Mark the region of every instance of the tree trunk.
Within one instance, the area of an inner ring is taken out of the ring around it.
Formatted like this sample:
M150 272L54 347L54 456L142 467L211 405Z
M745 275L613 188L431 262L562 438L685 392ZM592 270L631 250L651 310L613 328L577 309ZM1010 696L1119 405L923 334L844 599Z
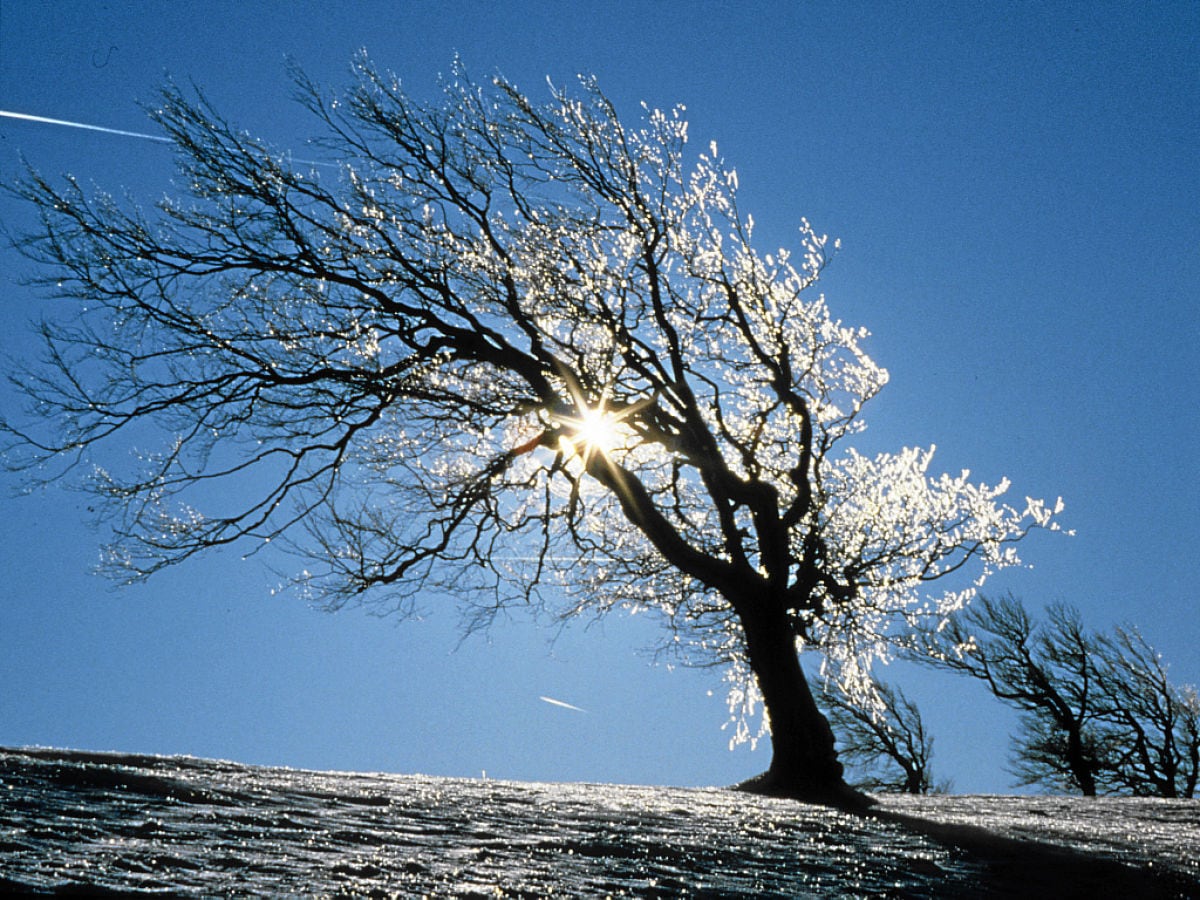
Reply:
M1188 731L1186 749L1187 765L1182 796L1186 799L1195 799L1197 783L1200 778L1200 743L1194 731Z
M1081 732L1082 726L1072 721L1069 725L1067 731L1067 738L1066 761L1083 795L1089 797L1095 797L1097 790L1093 773L1094 765L1089 759L1084 747L1084 742Z
M755 675L769 717L773 759L768 771L738 786L740 790L853 809L865 809L871 800L847 785L843 777L843 767L837 757L832 730L816 703L800 664L792 631L783 611L755 609L740 612L749 662Z
M918 767L901 766L905 774L905 780L902 792L915 795L920 795L925 793L925 780L922 772Z

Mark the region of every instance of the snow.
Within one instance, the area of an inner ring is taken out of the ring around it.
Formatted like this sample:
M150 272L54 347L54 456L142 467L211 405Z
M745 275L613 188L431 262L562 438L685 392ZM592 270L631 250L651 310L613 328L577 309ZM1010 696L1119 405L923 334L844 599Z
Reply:
M403 775L311 772L188 758L0 748L0 892L67 892L94 889L193 896L237 895L634 896L998 897L1052 891L1058 895L1105 896L1104 888L1149 897L1200 896L1200 809L1194 801L1013 797L881 798L879 815L863 818L806 805L713 789L577 784L534 784Z
M1031 840L1136 865L1173 871L1200 885L1200 801L1133 797L993 796L945 796L905 797L893 795L879 798L884 809L908 815L918 816L946 825L962 825L981 828L1002 837Z

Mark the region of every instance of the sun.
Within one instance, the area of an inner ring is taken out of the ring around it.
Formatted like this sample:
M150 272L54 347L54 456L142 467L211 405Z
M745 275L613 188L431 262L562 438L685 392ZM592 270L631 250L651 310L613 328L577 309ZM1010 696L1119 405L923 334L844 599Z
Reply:
M577 387L571 387L571 394L577 414L573 416L561 416L557 418L558 424L563 427L559 434L560 446L568 452L580 456L586 466L596 454L608 461L615 451L626 451L639 442L639 429L632 427L635 418L645 409L655 404L657 395L630 402L610 403L612 389L610 384L604 388L599 399L594 405L590 404Z
M606 459L616 450L627 445L629 438L628 430L620 428L621 421L640 406L615 412L608 408L608 397L604 395L595 406L589 405L584 398L572 392L576 415L558 414L552 417L553 425L534 438L518 446L511 451L514 457L531 452L538 447L547 445L547 439L553 435L561 452L581 459L586 467L596 454Z
M574 409L572 414L556 413L551 416L551 423L541 433L511 450L512 456L519 456L533 451L540 447L557 445L559 452L582 459L585 469L596 455L608 461L616 451L627 450L637 441L637 430L625 421L655 402L655 398L641 399L631 403L617 403L615 410L610 404L610 388L606 387L594 405L589 402L578 387L572 384L569 390Z
M596 454L606 459L622 442L622 436L618 429L622 416L613 413L607 407L607 397L602 397L598 405L590 406L581 397L575 397L578 415L562 417L559 423L566 428L560 439L563 449L582 458L585 467Z
M596 451L607 454L615 448L619 440L617 429L618 418L602 407L585 408L582 414L574 423L576 430L574 441Z

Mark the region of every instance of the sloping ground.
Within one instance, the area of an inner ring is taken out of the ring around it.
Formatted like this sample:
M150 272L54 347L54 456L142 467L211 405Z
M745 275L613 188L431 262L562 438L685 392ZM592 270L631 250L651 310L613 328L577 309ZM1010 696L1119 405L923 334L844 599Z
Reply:
M1042 846L1069 850L1147 870L1161 870L1186 883L1200 884L1200 801L1123 797L1033 797L948 795L927 797L880 796L881 810L933 822L942 829L928 828L949 836L961 828L1019 842L1035 842Z
M726 791L597 785L554 785L273 769L194 759L40 750L0 750L0 892L129 895L509 896L904 897L1200 897L1195 860L1200 817L1196 804L1101 801L1101 806L1047 798L946 797L917 800L885 799L877 816L857 817L811 806Z

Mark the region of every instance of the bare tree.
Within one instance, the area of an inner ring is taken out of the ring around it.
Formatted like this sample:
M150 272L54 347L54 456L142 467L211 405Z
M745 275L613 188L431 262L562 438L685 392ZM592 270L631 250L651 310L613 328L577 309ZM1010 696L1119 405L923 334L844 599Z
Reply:
M1097 731L1096 671L1089 643L1077 611L1062 604L1048 608L1049 626L1035 626L1020 600L1010 595L1002 597L982 597L951 619L944 629L925 638L923 661L982 680L996 697L1023 711L1020 731L1014 739L1014 771L1021 784L1041 784L1078 791L1094 797L1102 764Z
M618 608L656 610L696 656L728 663L739 710L763 703L769 718L774 758L753 789L828 802L855 801L797 657L802 646L820 650L849 683L893 641L961 606L971 594L932 585L969 565L984 574L1018 561L1013 544L1058 512L1034 500L1017 510L998 501L1005 489L927 473L932 451L909 449L868 458L845 447L887 376L860 347L865 332L839 324L813 286L826 263L826 239L803 222L797 253L751 249L752 219L736 206L736 177L711 146L685 167L687 127L680 111L647 111L639 127L627 129L590 79L538 106L502 78L480 87L457 66L437 103L422 104L360 57L352 89L334 99L297 74L299 97L323 131L324 168L298 167L222 119L206 101L167 87L152 114L175 145L188 197L164 200L153 215L31 173L15 190L42 214L40 230L19 240L24 253L44 266L49 292L74 304L44 328L46 360L17 378L32 400L32 416L6 425L14 467L93 461L99 444L160 439L134 470L95 469L90 485L117 513L109 559L114 570L139 579L217 545L284 545L304 559L296 584L332 607L362 598L404 614L416 597L452 596L480 623L509 603L553 604L566 592L565 614Z
M934 783L931 766L933 739L926 730L918 708L899 688L874 679L871 695L872 702L849 696L835 685L827 684L821 695L822 705L837 737L837 745L841 759L857 777L851 779L854 785L862 790L919 794L945 791L947 786Z
M1046 623L1034 624L1021 602L1011 596L997 599L983 598L955 617L943 631L925 640L926 659L935 665L968 674L985 682L995 696L1023 710L1020 732L1015 736L1013 770L1022 784L1080 791L1088 796L1098 793L1130 793L1143 796L1194 797L1200 766L1200 707L1194 686L1177 687L1168 680L1166 664L1135 627L1119 626L1110 635L1085 632L1077 609L1061 604L1049 607Z
M1166 664L1135 627L1124 626L1094 639L1094 650L1098 675L1097 682L1106 738L1105 779L1111 790L1123 791L1142 796L1194 798L1200 766L1200 706L1194 686L1177 687L1170 682Z

